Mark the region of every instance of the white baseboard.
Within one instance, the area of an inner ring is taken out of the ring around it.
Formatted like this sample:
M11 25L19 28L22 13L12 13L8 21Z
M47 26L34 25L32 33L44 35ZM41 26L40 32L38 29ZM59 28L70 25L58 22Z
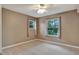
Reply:
M49 43L54 44L63 45L64 46L76 48L79 48L79 46L75 46L63 43L56 42L52 42L47 40L39 39L33 39L35 40L31 40L23 42L22 42L15 44L4 47L1 49L5 49L13 47L20 45L31 42L37 40Z
M20 45L31 42L36 40L38 39L34 39L32 40L27 41L23 42L22 42L15 44L10 45L2 48L3 49L5 49L13 47Z
M74 48L78 48L79 50L79 46L70 45L65 43L53 42L47 40L39 39L41 41L53 44L56 44L65 46Z

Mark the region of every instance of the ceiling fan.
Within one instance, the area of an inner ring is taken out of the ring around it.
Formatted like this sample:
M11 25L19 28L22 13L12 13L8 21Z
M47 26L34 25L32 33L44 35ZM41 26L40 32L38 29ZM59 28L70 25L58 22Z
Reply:
M38 7L37 12L38 14L42 14L48 10L45 9L49 6L46 4L39 4Z
M47 10L50 6L50 4L34 4L32 5L30 6L32 7L28 7L31 9L35 11L37 12L35 13L42 14L44 13L47 12Z

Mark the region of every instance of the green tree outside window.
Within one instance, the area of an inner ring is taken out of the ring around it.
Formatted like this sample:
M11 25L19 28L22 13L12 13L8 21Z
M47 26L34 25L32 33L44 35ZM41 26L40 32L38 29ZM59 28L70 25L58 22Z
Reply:
M48 32L48 35L57 35L59 30L59 18L54 18L49 20L48 21L48 30L47 28Z

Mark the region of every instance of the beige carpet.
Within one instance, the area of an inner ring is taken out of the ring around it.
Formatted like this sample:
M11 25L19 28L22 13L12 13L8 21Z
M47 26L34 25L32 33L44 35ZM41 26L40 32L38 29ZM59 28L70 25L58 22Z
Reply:
M79 49L67 47L54 44L50 44L40 41L37 40L35 41L21 45L14 47L6 49L3 50L3 55L68 55L79 54Z

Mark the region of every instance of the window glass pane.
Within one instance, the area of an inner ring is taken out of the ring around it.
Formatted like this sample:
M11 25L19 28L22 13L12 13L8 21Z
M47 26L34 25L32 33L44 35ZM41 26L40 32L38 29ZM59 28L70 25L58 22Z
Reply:
M48 35L57 35L59 32L58 33L59 29L59 25L60 27L59 22L59 18L52 18L54 19L50 19L48 22L48 30L47 28L48 32Z
M31 19L31 21L29 21L29 27L32 28L34 27L34 23Z
M29 20L29 28L37 29L36 28L36 21L34 20Z

